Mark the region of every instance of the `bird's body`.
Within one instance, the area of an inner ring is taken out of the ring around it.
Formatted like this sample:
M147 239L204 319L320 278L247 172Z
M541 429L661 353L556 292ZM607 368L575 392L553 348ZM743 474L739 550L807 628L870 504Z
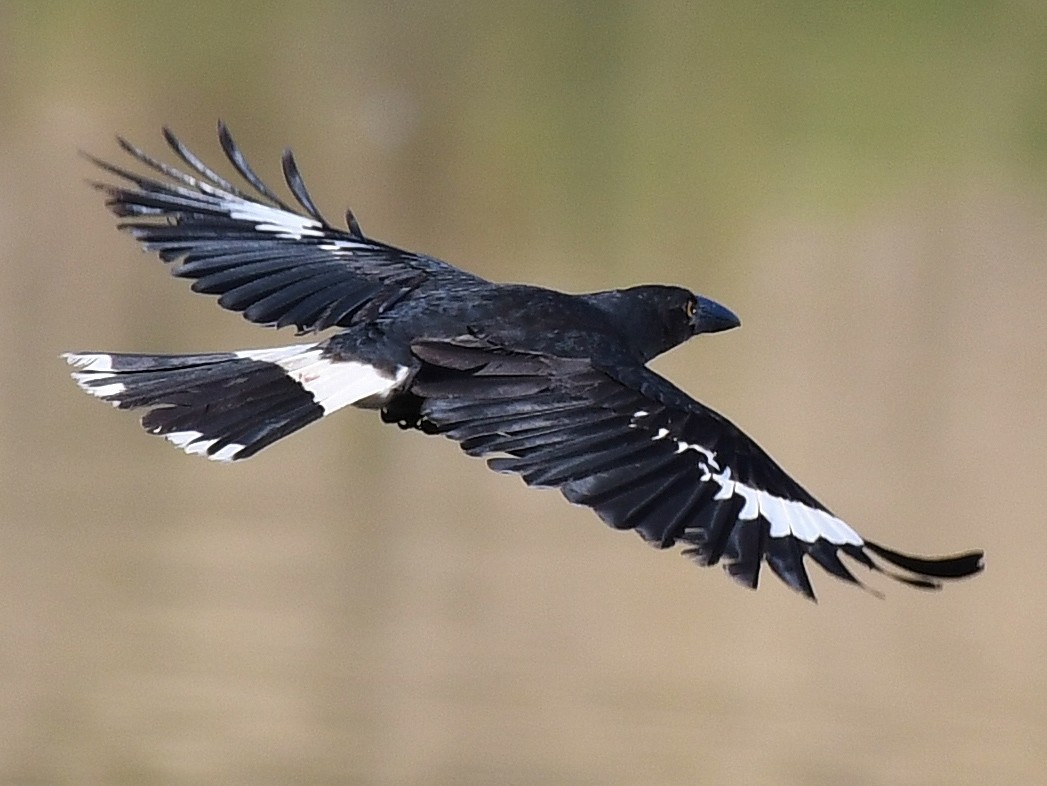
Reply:
M155 180L95 161L132 187L101 186L124 227L165 261L181 260L174 275L194 279L193 290L219 296L219 304L263 325L296 327L301 334L340 328L326 340L272 349L191 355L68 354L82 388L122 408L148 408L142 425L188 451L220 460L240 460L344 406L379 409L385 421L455 439L469 455L488 456L491 468L521 475L529 485L557 487L570 501L593 508L610 526L633 530L663 549L680 541L701 565L724 561L730 575L755 588L763 562L795 590L815 597L803 561L806 556L840 579L859 583L839 555L879 571L924 588L981 570L980 552L935 559L914 558L868 542L819 503L740 430L647 368L647 361L696 335L736 327L739 320L721 305L678 287L651 285L574 296L530 285L493 283L428 256L403 251L365 237L351 213L346 231L334 228L317 211L288 152L283 173L300 209L286 204L254 174L224 127L219 131L226 155L256 193L245 193L215 173L165 130L168 144L195 174L185 174L120 141L125 150L167 178Z

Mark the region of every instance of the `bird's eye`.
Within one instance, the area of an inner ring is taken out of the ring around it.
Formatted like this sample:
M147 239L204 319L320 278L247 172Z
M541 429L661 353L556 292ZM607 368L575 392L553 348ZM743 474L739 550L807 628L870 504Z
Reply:
M684 308L686 316L690 320L694 318L696 311L696 300L693 298L689 298L685 304Z

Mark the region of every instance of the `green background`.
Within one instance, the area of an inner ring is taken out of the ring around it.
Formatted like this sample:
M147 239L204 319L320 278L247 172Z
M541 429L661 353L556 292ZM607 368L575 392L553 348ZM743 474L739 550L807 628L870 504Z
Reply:
M338 3L6 3L0 9L0 782L23 784L878 784L1037 783L1047 769L1047 587L1044 576L1047 475L1047 6L1041 3ZM280 150L292 144L314 197L331 217L351 205L370 236L442 257L487 277L580 291L646 282L677 282L722 301L743 317L743 329L697 340L655 363L658 370L747 429L806 486L867 537L911 552L988 551L985 575L934 595L875 580L886 601L816 574L821 604L809 604L768 577L758 594L604 526L590 513L466 459L452 443L382 427L374 413L346 411L233 468L186 457L76 390L57 356L62 350L201 351L286 345L294 336L264 331L196 296L120 233L85 180L99 176L76 150L119 159L116 131L159 154L166 123L209 162L221 160L212 129L227 120L259 172L278 182Z

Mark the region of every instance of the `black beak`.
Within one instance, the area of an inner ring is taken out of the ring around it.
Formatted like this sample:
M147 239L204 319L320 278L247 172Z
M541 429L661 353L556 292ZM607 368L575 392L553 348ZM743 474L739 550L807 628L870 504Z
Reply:
M740 326L740 319L729 309L710 299L698 295L696 312L692 320L692 326L694 334L721 332Z

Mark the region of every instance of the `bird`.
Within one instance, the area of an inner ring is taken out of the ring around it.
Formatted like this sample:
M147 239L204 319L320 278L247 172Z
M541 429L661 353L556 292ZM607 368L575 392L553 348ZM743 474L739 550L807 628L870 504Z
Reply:
M240 184L219 175L164 126L163 138L180 165L168 164L118 136L117 143L147 175L83 153L114 182L91 181L123 229L199 293L218 297L218 304L261 326L293 328L306 342L265 349L189 354L65 353L81 389L121 409L144 409L143 427L187 452L221 462L240 461L345 406L378 411L383 422L452 440L496 471L520 476L528 486L556 488L569 502L589 508L614 530L633 530L659 550L676 546L701 567L721 564L732 579L755 590L764 566L800 595L816 600L807 562L843 581L882 595L854 574L856 566L918 588L932 589L983 570L982 550L934 557L913 556L867 540L809 493L737 426L649 368L648 361L696 336L740 327L739 317L717 301L677 286L651 284L573 295L534 285L495 283L430 256L404 250L366 236L351 209L342 229L330 223L314 204L290 148L282 154L282 171L293 205L256 175L225 123L218 122L218 141Z

